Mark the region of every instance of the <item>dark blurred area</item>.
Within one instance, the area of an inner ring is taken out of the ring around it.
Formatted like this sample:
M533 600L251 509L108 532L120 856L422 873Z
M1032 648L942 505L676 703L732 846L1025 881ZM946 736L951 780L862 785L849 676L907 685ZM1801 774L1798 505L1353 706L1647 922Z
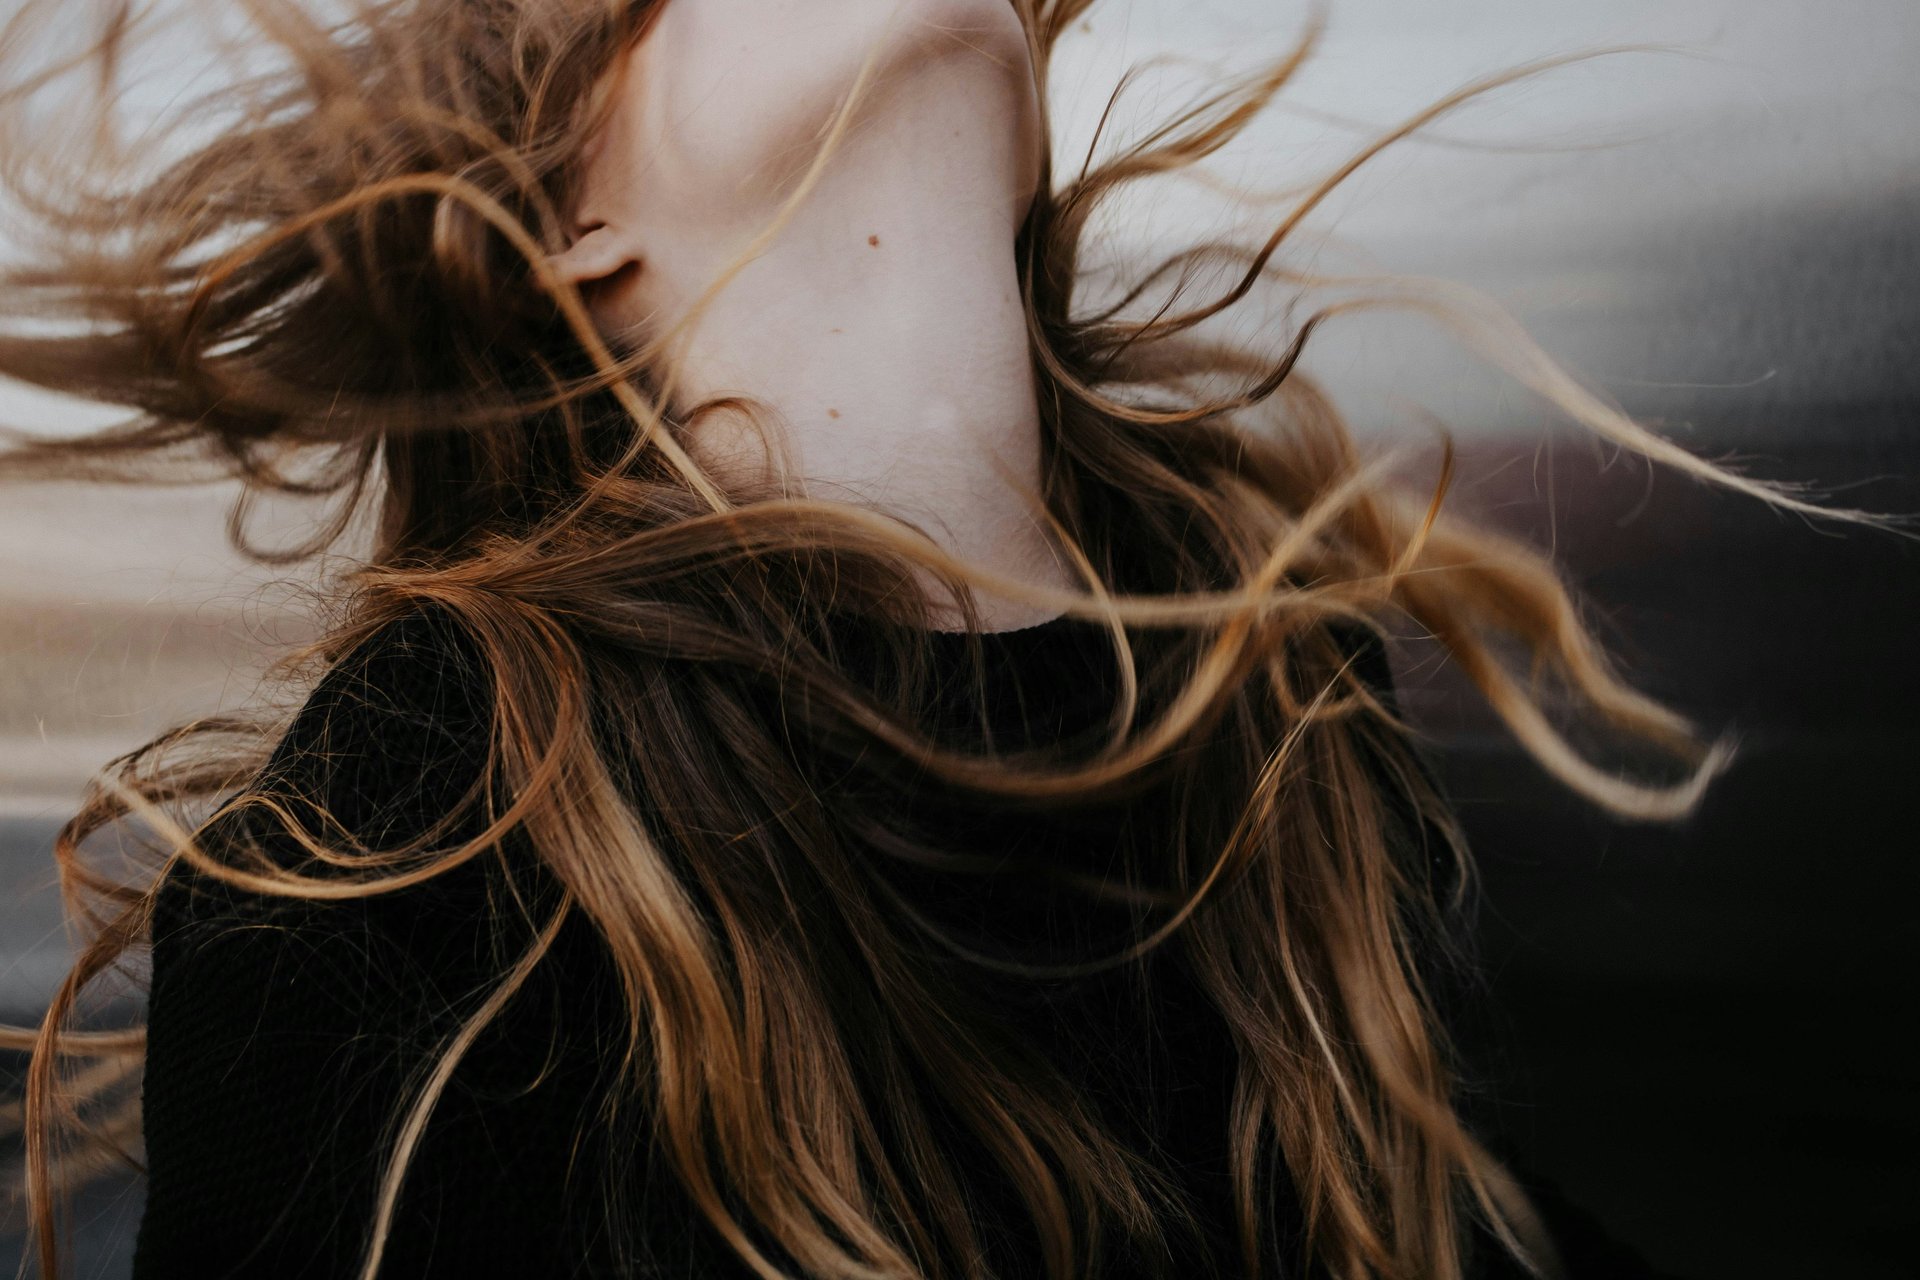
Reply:
M1913 1230L1920 1201L1920 1070L1910 1050L1920 967L1920 868L1907 789L1920 769L1920 675L1914 663L1920 546L1872 532L1815 530L1745 498L1666 479L1630 523L1618 519L1644 498L1644 467L1598 472L1592 457L1570 451L1538 460L1557 490L1559 544L1599 623L1636 682L1711 732L1736 728L1740 754L1690 818L1676 825L1617 822L1574 795L1488 726L1453 681L1402 674L1407 709L1438 737L1443 775L1476 854L1485 894L1480 939L1503 1031L1485 1068L1503 1085L1502 1129L1512 1151L1664 1268L1686 1277L1902 1277L1917 1273ZM1915 475L1920 460L1910 432L1781 450L1778 473L1799 476ZM1915 485L1884 481L1853 493L1863 505L1915 509ZM1539 514L1531 503L1507 508L1513 524Z
M1431 679L1415 646L1400 674L1408 711L1437 737L1445 779L1478 857L1486 895L1481 941L1506 1033L1493 1066L1504 1087L1503 1130L1514 1151L1664 1268L1691 1278L1920 1276L1920 1068L1911 1047L1920 1000L1920 851L1909 791L1920 767L1920 541L1875 530L1808 520L1596 448L1587 439L1544 447L1475 444L1461 460L1469 510L1556 549L1601 636L1633 683L1690 717L1708 735L1735 730L1740 754L1690 819L1676 825L1615 822L1564 789L1500 733L1449 672ZM1744 387L1615 389L1622 406L1704 457L1732 460L1753 477L1812 483L1828 505L1920 513L1920 201L1909 195L1784 226L1715 224L1710 235L1645 245L1643 265L1675 282L1623 323L1636 367L1681 378L1739 350L1781 353L1781 374Z

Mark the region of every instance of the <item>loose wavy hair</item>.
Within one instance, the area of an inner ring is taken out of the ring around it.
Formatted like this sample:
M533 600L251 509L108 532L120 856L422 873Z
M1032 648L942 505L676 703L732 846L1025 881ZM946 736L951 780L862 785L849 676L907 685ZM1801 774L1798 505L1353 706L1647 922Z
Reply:
M0 161L28 251L0 276L0 375L131 411L123 422L76 438L12 429L0 474L136 482L238 478L235 544L274 564L316 558L366 519L372 550L326 582L325 631L284 672L323 670L399 619L430 607L471 642L493 701L486 776L468 795L509 797L474 839L370 847L303 823L260 771L280 721L236 716L190 722L104 769L56 841L64 892L88 939L40 1026L10 1033L32 1056L24 1095L25 1181L42 1273L58 1274L57 1200L138 1122L127 1106L141 1034L74 1027L85 991L147 945L155 885L176 862L254 893L331 901L417 886L520 837L562 891L398 1117L361 1274L375 1274L410 1155L463 1052L511 1000L566 917L586 916L618 972L628 1020L613 1047L676 1175L745 1264L773 1279L768 1241L811 1277L980 1276L957 1165L933 1126L928 1081L1019 1191L1054 1280L1090 1273L1110 1232L1140 1262L1171 1267L1180 1208L1160 1172L1101 1126L1068 1077L998 1042L953 988L951 959L888 897L880 871L891 858L958 866L964 855L891 828L886 786L917 770L993 803L1041 809L1156 790L1174 820L1131 839L1125 881L1087 892L1148 894L1156 915L1132 947L1080 966L1125 965L1178 938L1240 1054L1230 1141L1240 1252L1255 1274L1267 1232L1260 1151L1277 1150L1303 1204L1310 1255L1339 1280L1459 1280L1471 1219L1541 1274L1556 1264L1523 1194L1460 1118L1458 1065L1429 988L1428 953L1466 879L1465 850L1400 721L1350 672L1332 627L1406 620L1436 639L1532 755L1569 787L1614 812L1648 820L1685 814L1731 751L1625 684L1582 622L1577 599L1540 552L1446 512L1452 450L1426 489L1353 440L1334 404L1297 364L1313 332L1346 312L1399 307L1445 323L1590 430L1650 458L1791 510L1864 519L1696 458L1637 424L1561 370L1484 299L1436 281L1328 279L1283 267L1279 252L1336 185L1382 150L1478 95L1571 59L1509 69L1448 95L1289 192L1263 242L1195 244L1090 304L1089 220L1117 194L1208 159L1248 127L1309 59L1325 24L1319 11L1275 61L1215 86L1131 143L1060 172L1054 155L1014 245L1042 414L1043 489L1031 497L1085 586L1069 593L1008 581L947 555L920 529L878 509L720 483L684 447L694 420L733 400L674 409L673 330L615 345L545 261L565 245L577 156L609 105L599 86L662 0L239 0L205 7L245 73L153 119L130 146L114 79L157 18L126 0L27 2L0 40ZM952 590L973 630L979 586L1105 624L1122 678L1106 732L1082 749L980 750L930 726L926 572ZM1672 755L1678 775L1627 777L1576 750L1544 709L1543 673L1614 729ZM1261 287L1335 296L1258 340L1231 343L1202 329ZM248 512L271 493L324 500L330 518L298 547L256 546ZM1443 891L1396 853L1396 795L1444 833L1460 872ZM82 857L90 834L132 819L156 839L152 878L129 884ZM321 869L304 875L206 835L242 811L298 843ZM1016 0L1045 102L1050 53L1092 0ZM779 233L845 135L875 63L870 59L753 251ZM855 679L828 621L861 617L881 644L883 681ZM93 117L43 109L52 87L91 74ZM54 13L98 18L82 49L48 54ZM1226 287L1196 302L1193 282L1225 270Z

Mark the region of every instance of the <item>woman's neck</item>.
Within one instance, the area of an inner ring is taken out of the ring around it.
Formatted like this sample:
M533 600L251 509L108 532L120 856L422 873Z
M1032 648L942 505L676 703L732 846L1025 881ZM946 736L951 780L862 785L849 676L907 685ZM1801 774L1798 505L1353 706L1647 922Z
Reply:
M670 119L647 140L648 170L629 187L639 198L629 209L647 258L624 303L650 327L674 321L770 221L803 172L872 40L887 41L860 108L816 185L770 245L724 286L681 349L676 409L727 393L753 396L774 411L773 432L789 459L770 458L740 414L722 409L696 422L689 441L696 458L721 474L781 476L807 496L865 503L918 524L942 549L1024 582L1065 587L1073 581L1020 491L1039 491L1039 410L1013 245L1039 174L1037 97L1018 17L1004 0L944 1L937 30L901 4L891 28L835 35L839 63L810 60L791 45L815 37L818 23L786 33L749 23L707 94L693 80L696 31L676 32L672 4L637 53L653 120ZM989 630L1024 625L1058 611L980 592L976 600ZM761 113L723 105L733 93L775 93L803 113L763 139ZM960 625L957 611L942 608L940 625ZM692 153L701 138L714 150Z
M773 410L772 433L789 456L784 467L769 457L743 416L723 409L696 424L690 446L703 465L759 478L773 469L810 497L866 503L919 525L944 550L1010 576L1051 585L1070 585L1021 491L1037 495L1040 485L1040 416L1010 235L984 236L978 213L940 208L904 180L863 182L858 200L819 217L846 229L837 236L775 246L739 275L695 334L684 365L686 404L732 391L752 395ZM1051 611L981 595L988 627L1016 626Z

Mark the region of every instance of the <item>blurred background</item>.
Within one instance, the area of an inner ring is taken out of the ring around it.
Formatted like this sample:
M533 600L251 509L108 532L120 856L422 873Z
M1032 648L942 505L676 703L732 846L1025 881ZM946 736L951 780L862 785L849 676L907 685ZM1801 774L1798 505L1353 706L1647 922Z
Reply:
M1328 382L1371 441L1427 446L1413 403L1443 418L1462 447L1458 507L1555 548L1597 628L1636 682L1714 732L1738 733L1740 758L1687 822L1650 827L1607 820L1541 773L1418 642L1397 652L1403 698L1434 750L1482 867L1487 897L1481 940L1499 1010L1483 1058L1501 1096L1499 1142L1677 1277L1920 1276L1920 1071L1907 1047L1920 979L1920 851L1906 789L1920 773L1920 548L1895 536L1789 517L1593 444L1529 392L1413 317L1342 318L1318 332L1303 367ZM1374 135L1472 79L1546 56L1617 43L1660 46L1579 63L1498 91L1371 161L1322 206L1294 248L1321 271L1432 274L1469 283L1509 307L1546 348L1627 411L1693 451L1768 478L1812 482L1837 505L1920 511L1920 10L1911 0L1337 1L1323 48L1274 110L1210 170L1225 183L1275 190L1326 171ZM61 486L0 492L0 1017L34 1021L68 961L47 850L88 772L180 719L247 703L265 662L305 632L295 577L247 567L224 546L227 493L214 487L151 492ZM1063 49L1054 87L1059 167L1076 164L1116 78L1128 64L1163 54L1182 58L1133 89L1119 119L1156 120L1210 81L1278 53L1299 29L1302 6L1241 0L1104 0ZM1283 206L1231 208L1195 183L1173 183L1114 211L1115 255L1269 225ZM140 1187L129 1178L84 1197L79 1276L126 1275ZM68 430L100 416L0 385L0 421ZM0 1266L18 1260L18 1237L0 1240Z

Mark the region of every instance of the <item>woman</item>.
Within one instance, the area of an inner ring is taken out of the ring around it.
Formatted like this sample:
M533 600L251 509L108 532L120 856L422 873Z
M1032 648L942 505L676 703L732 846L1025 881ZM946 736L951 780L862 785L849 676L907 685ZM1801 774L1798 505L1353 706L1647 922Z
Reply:
M1287 83L1318 35L1117 154L1056 182L1045 114L1048 56L1089 0L751 3L740 0L390 0L327 19L284 2L243 4L277 63L209 102L218 130L182 115L179 157L29 138L31 6L7 46L8 118L12 181L49 233L6 282L9 313L85 323L0 337L0 373L136 409L137 420L81 440L25 439L6 460L16 474L238 474L249 488L333 499L312 555L369 521L371 547L334 586L313 692L288 726L202 721L116 764L61 836L59 856L99 928L36 1036L25 1112L43 1272L55 1273L54 1199L143 1057L148 1198L137 1275L594 1274L808 1276L1329 1275L1632 1274L1476 1141L1446 1023L1467 976L1457 943L1467 878L1456 832L1394 710L1378 627L1399 614L1434 634L1546 767L1599 803L1647 818L1683 814L1727 756L1613 676L1546 562L1453 516L1364 457L1295 360L1316 323L1363 302L1439 307L1413 287L1321 308L1266 354L1197 331L1266 278L1285 235L1367 155L1508 74L1434 106L1307 191L1257 250L1202 245L1095 310L1079 299L1081 237L1102 197L1217 152ZM1620 779L1568 748L1500 649L1516 643L1610 723L1687 761L1679 785ZM1693 473L1805 511L1807 503L1697 461L1598 404L1524 346L1512 367L1597 431ZM86 985L147 945L153 972L145 1036L67 1029ZM152 880L129 888L88 869L80 841L127 816L159 834ZM1234 262L1234 285L1202 305L1159 293L1173 266ZM110 78L141 26L117 6L76 65Z

